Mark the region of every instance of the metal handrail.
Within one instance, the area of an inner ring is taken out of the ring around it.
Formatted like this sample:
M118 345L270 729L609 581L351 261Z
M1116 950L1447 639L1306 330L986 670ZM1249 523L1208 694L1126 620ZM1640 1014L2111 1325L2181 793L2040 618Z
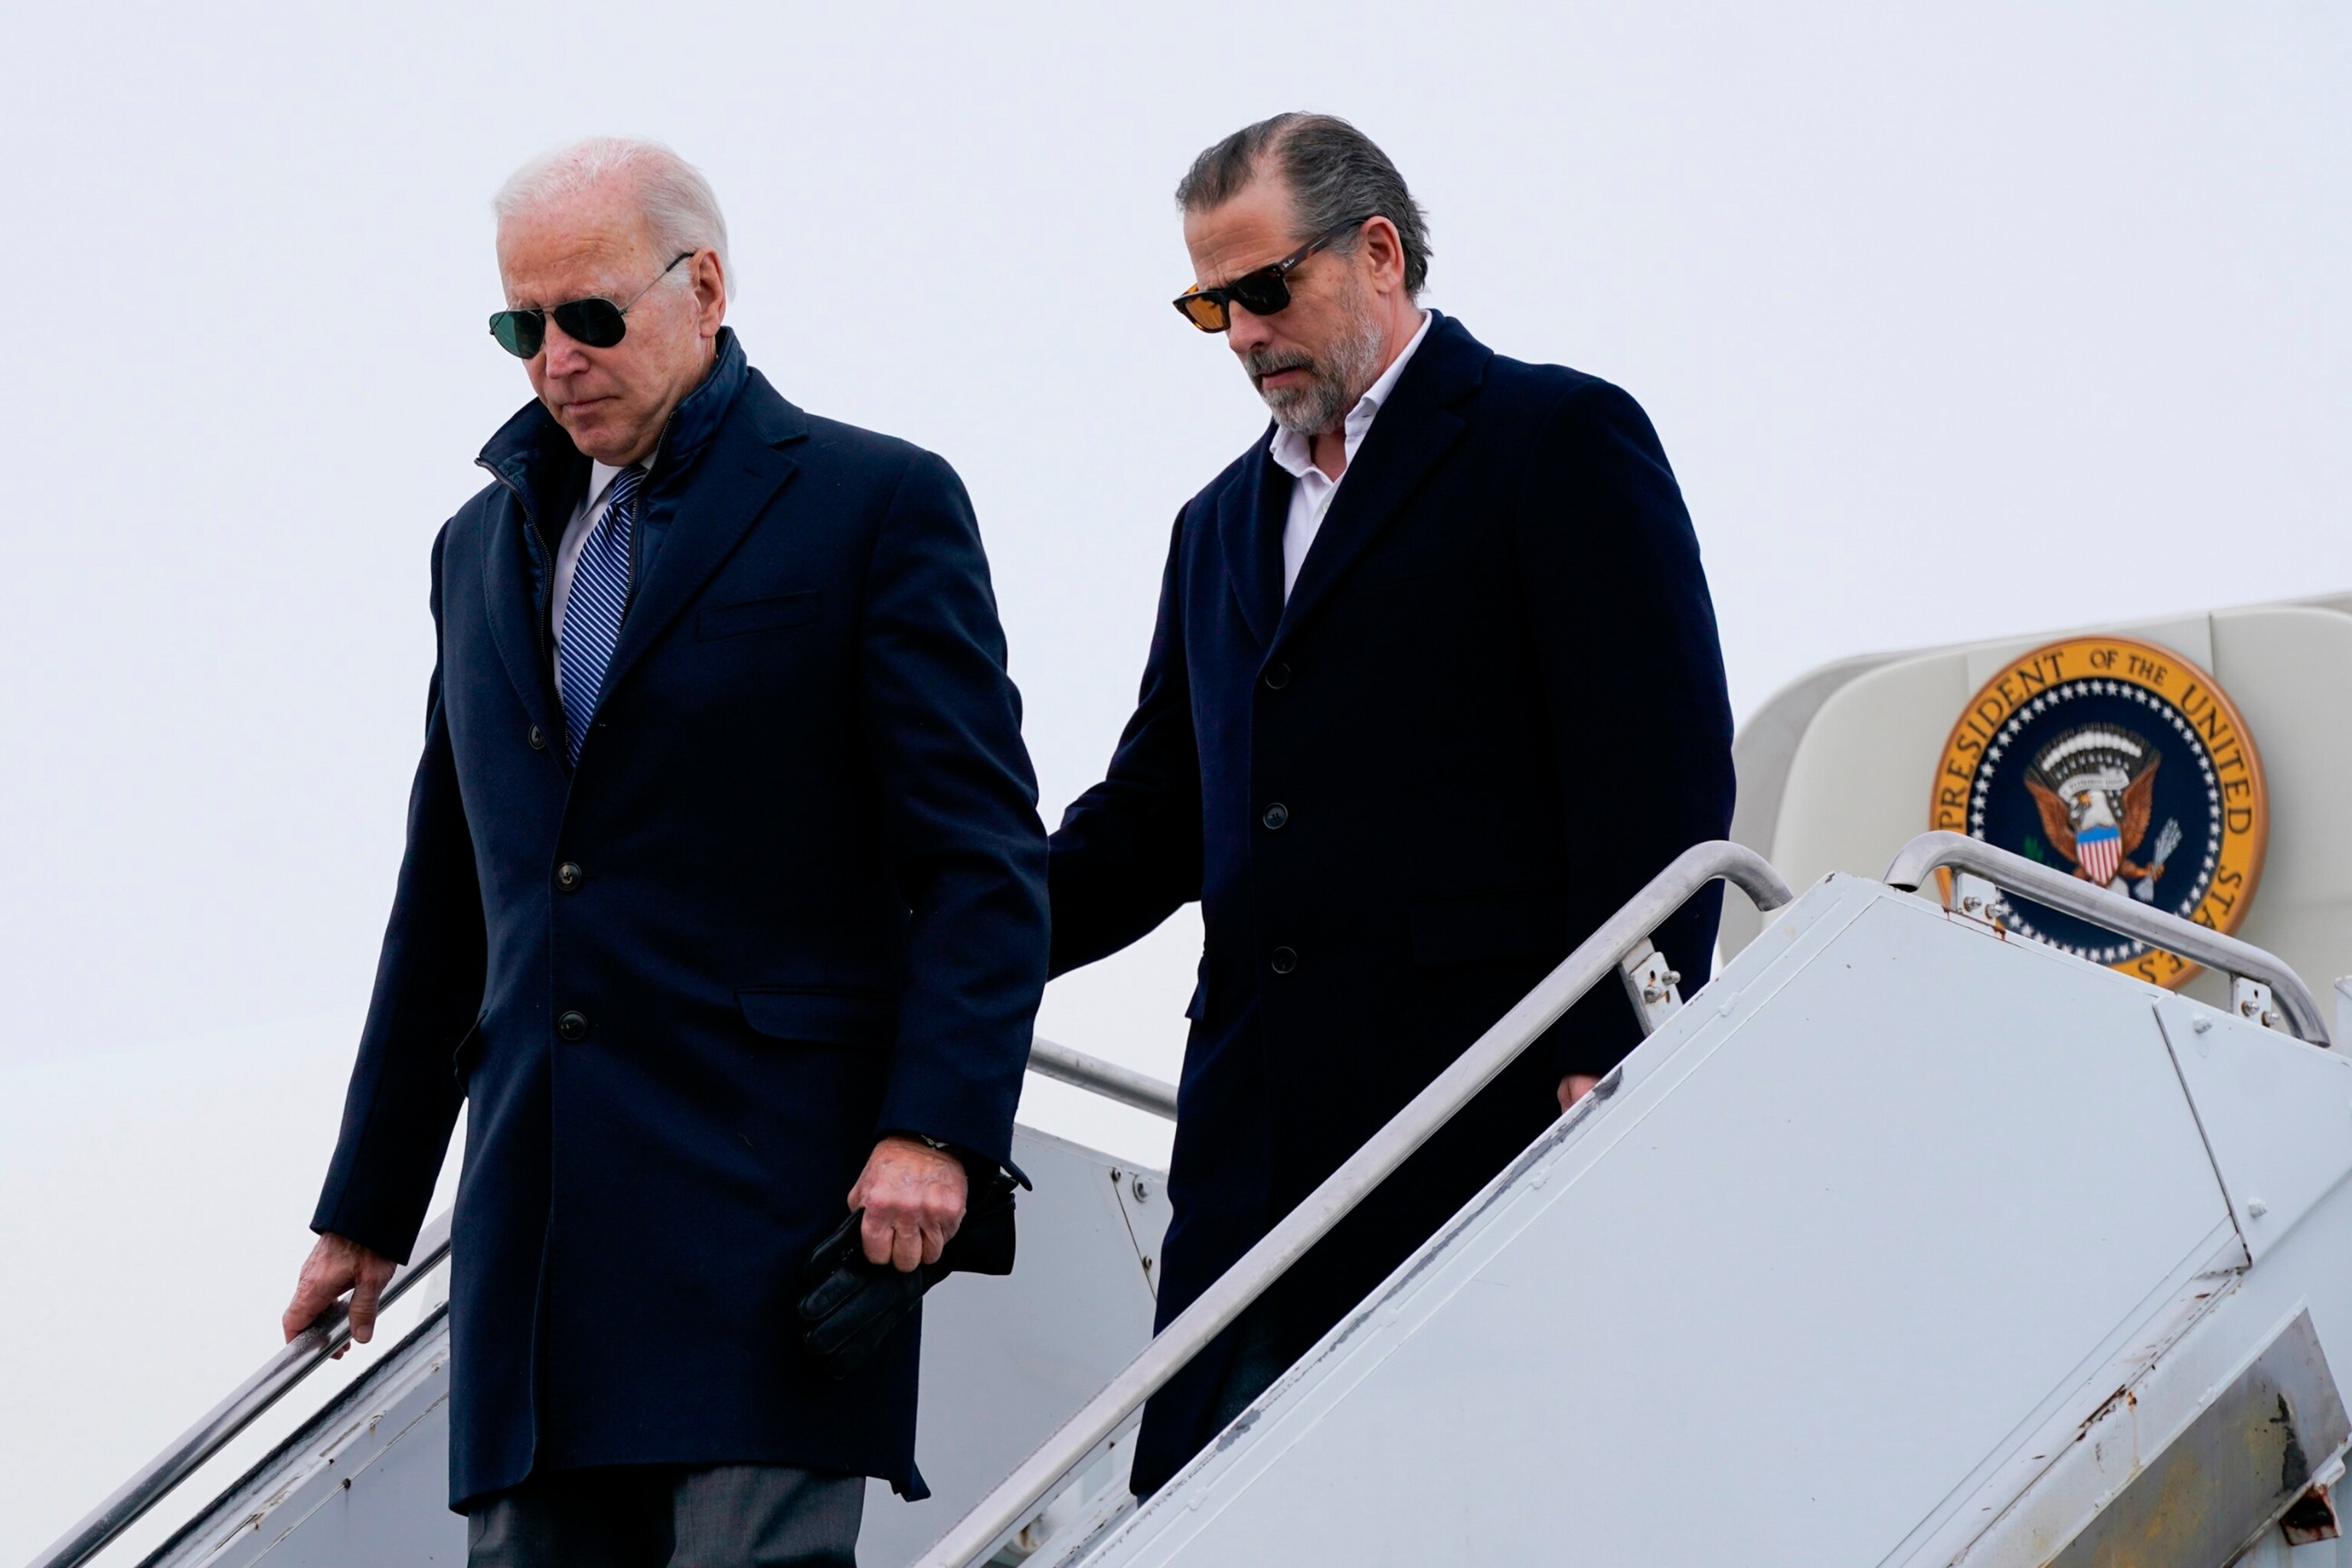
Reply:
M33 1563L29 1568L78 1568L122 1533L350 1341L347 1304L338 1302L186 1432L172 1443ZM1161 1080L1039 1037L1033 1044L1028 1068L1110 1100L1173 1121L1176 1113L1176 1089ZM398 1268L382 1294L387 1308L448 1256L452 1216L446 1211L430 1220L420 1234L410 1263Z
M114 1540L318 1367L350 1342L349 1306L338 1301L205 1415L166 1447L33 1563L29 1568L77 1568ZM450 1216L446 1211L428 1222L414 1247L411 1262L397 1268L381 1295L382 1304L387 1308L446 1258L449 1249Z
M1177 1091L1174 1086L1151 1077L1037 1037L1034 1037L1027 1068L1044 1077L1085 1089L1105 1098L1173 1121L1177 1115Z
M1719 839L1696 846L1681 855L1604 923L1216 1280L1111 1381L917 1561L916 1568L968 1568L1019 1526L1042 1499L1304 1255L1665 920L1707 884L1720 878L1738 885L1762 910L1780 908L1793 896L1768 862L1743 846Z
M1950 831L1934 831L1912 838L1897 854L1881 880L1897 889L1916 892L1937 868L1948 867L1977 876L2004 890L2021 894L2065 913L2228 973L2268 985L2297 1037L2325 1048L2330 1042L2325 1019L2312 994L2291 967L2273 953L2177 915L2107 893L2089 882L1977 839Z

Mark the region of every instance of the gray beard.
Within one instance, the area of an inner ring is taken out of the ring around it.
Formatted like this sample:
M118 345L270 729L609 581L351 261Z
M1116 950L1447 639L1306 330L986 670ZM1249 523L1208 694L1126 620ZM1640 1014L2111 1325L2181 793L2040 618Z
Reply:
M1305 437L1337 428L1376 378L1382 340L1379 327L1367 311L1355 313L1349 330L1330 344L1322 359L1247 364L1253 377L1288 368L1304 368L1309 379L1304 386L1259 391L1280 428Z

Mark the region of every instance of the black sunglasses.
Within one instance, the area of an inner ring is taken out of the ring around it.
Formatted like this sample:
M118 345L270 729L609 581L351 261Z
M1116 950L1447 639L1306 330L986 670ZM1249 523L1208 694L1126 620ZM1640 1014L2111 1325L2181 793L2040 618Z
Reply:
M698 252L690 250L678 255L625 305L594 297L569 301L553 307L502 310L489 316L489 331L500 346L518 357L528 359L539 354L543 345L547 320L551 315L566 334L584 346L602 349L617 345L625 336L625 316L639 300L680 263Z
M1174 307L1202 332L1225 332L1230 327L1229 303L1238 303L1257 316L1277 314L1292 301L1286 276L1307 258L1369 220L1370 214L1334 226L1284 258L1213 289L1192 288L1173 301Z

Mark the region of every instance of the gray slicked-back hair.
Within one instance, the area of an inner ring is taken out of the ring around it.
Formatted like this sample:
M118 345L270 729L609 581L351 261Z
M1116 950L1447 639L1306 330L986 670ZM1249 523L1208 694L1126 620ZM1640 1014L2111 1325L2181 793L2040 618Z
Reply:
M708 248L717 253L730 295L733 280L726 224L712 186L703 174L667 146L655 141L597 135L545 152L520 167L499 188L491 205L499 223L619 178L632 182L637 201L660 249L671 254Z
M1382 215L1395 226L1403 246L1407 293L1416 298L1426 282L1430 252L1426 214L1411 195L1400 172L1381 150L1350 122L1332 115L1287 111L1247 126L1200 153L1178 185L1175 198L1184 212L1205 212L1225 204L1267 169L1281 175L1292 192L1300 237L1317 235L1352 219Z

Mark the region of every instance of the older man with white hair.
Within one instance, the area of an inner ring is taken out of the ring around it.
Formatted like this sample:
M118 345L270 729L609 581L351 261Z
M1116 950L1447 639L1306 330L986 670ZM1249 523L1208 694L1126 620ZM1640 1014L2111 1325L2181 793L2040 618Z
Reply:
M860 1210L866 1258L906 1271L937 1260L964 1215L969 1175L1002 1166L1045 964L1045 844L984 554L967 496L947 463L909 445L803 413L775 392L724 325L729 273L724 220L704 177L658 144L597 138L520 170L498 195L499 344L522 361L534 395L480 454L491 481L445 525L431 556L437 660L394 910L309 1259L283 1325L289 1338L348 1289L355 1339L368 1340L383 1283L415 1242L461 1101L470 1108L453 1248L452 1506L467 1513L474 1564L850 1564L867 1475L921 1496L913 1454L919 1333L910 1322L841 1378L802 1348L794 1281L813 1245Z

